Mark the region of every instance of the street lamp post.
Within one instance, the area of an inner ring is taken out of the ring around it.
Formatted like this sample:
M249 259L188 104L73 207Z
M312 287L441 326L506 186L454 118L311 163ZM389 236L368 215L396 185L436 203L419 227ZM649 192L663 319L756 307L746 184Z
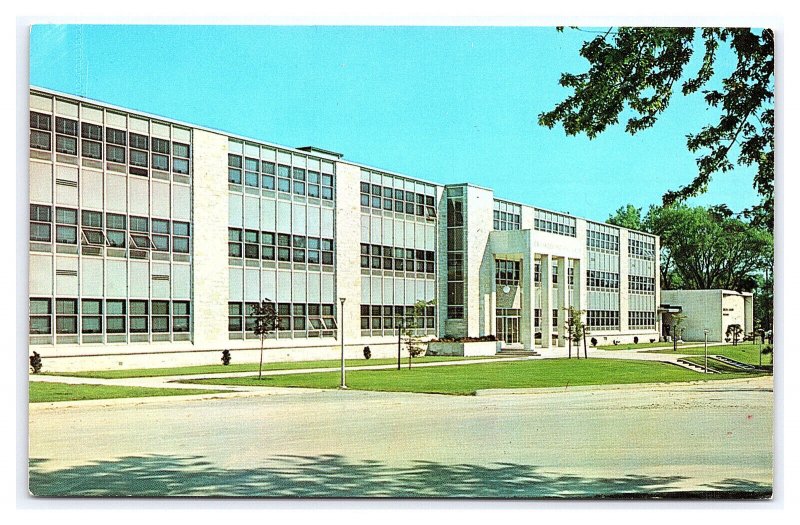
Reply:
M344 312L344 306L346 298L342 297L339 299L341 304L340 321L340 333L341 355L341 382L340 389L347 389L345 378L345 364L344 341L344 332L343 328Z
M704 342L705 364L705 372L707 375L708 371L708 354L707 350L708 334L709 330L708 329L704 329Z

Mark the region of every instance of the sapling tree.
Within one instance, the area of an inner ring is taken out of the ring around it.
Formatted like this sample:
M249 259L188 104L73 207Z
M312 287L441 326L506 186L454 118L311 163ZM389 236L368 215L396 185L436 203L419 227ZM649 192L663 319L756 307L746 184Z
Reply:
M406 348L409 358L409 369L411 368L412 362L412 358L421 356L426 351L420 334L419 329L424 327L425 310L434 304L433 300L429 301L419 300L415 304L410 315L407 315L402 329L402 333L405 340Z
M31 356L30 355L29 361L31 370L33 374L39 374L42 368L42 361L40 355L35 350Z
M259 372L258 379L262 379L263 353L265 339L268 334L276 330L277 326L277 316L275 306L273 302L265 298L261 303L251 306L250 316L254 318L253 329L253 333L260 338L260 351Z
M576 346L576 357L579 358L581 340L584 340L585 325L582 319L583 310L571 306L563 309L566 311L566 318L565 327L567 331L568 345L568 357L571 358L572 348L572 343L574 342Z
M674 313L671 317L672 321L673 339L673 351L677 351L677 343L681 333L681 327L685 320L686 320L687 316L681 313Z
M725 335L731 339L733 345L735 346L738 344L740 339L743 332L742 327L738 324L732 324L727 327Z

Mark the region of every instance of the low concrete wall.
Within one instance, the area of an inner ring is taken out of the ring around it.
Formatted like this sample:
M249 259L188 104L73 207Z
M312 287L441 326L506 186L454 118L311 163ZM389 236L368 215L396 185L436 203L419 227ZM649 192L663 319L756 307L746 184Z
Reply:
M426 355L447 356L462 356L466 357L479 356L494 356L500 349L500 341L483 341L479 342L429 342Z

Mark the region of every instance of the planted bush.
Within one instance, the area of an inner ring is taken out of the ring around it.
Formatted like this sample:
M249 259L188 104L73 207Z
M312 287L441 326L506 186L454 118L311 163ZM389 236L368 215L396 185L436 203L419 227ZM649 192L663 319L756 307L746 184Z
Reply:
M365 346L363 350L363 354L365 359L369 360L371 357L371 351L369 347L370 346Z
M639 342L639 340L638 336L634 336L633 340L634 344L638 344Z
M231 361L231 355L229 350L223 350L222 353L222 359L221 357L222 362L225 366L229 365Z
M33 354L29 357L30 367L33 374L37 374L41 372L42 366L42 361L40 355L34 351Z
M596 347L598 343L597 339L593 337L590 340L591 345L592 347Z

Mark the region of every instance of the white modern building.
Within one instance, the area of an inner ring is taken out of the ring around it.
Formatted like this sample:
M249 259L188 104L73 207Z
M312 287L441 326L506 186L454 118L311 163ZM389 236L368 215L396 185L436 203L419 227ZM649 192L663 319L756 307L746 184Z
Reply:
M266 297L277 304L279 328L267 341L266 360L334 358L343 336L348 355L359 356L367 344L377 357L396 353L397 327L418 300L432 301L421 324L425 336L497 336L503 347L544 352L565 344L565 307L583 309L592 336L603 342L657 338L659 242L658 237L494 197L493 190L468 184L443 185L345 160L340 154L313 147L290 148L200 127L39 88L30 89L30 349L41 354L46 371L218 363L221 350L230 349L235 363L257 359L258 340L249 332L251 305Z
M685 341L704 341L705 330L708 330L708 340L714 342L724 342L729 325L737 324L742 330L743 335L753 333L753 293L717 289L713 290L661 290L662 313L662 336L672 336L674 324L671 312L678 312L685 317L679 328L681 339Z

